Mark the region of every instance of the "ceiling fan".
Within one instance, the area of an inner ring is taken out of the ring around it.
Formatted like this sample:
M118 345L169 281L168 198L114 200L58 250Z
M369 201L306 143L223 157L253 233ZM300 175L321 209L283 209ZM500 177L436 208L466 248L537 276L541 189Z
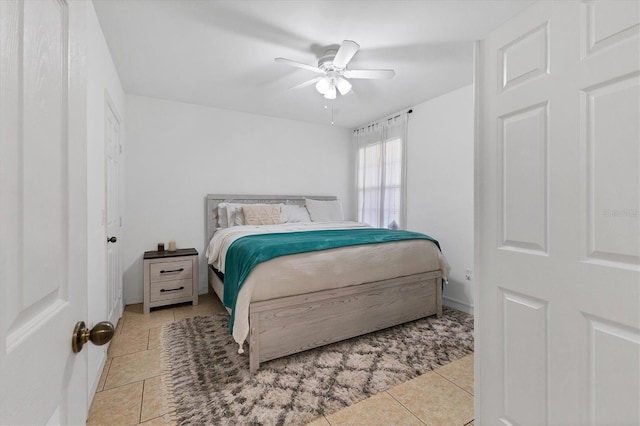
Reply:
M395 71L390 69L372 69L362 70L348 69L347 65L360 48L356 42L349 40L344 40L338 49L332 48L327 49L319 60L317 67L283 58L275 58L276 62L284 63L296 67L314 72L322 75L318 77L302 83L291 89L303 88L315 84L315 88L319 93L323 94L326 99L336 99L336 90L343 96L350 92L352 85L347 79L387 79L391 78L395 75Z

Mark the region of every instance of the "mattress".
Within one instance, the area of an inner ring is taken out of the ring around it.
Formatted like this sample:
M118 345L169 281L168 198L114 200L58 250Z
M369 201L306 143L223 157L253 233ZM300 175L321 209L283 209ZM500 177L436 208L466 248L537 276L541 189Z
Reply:
M260 301L289 296L356 285L437 270L441 271L444 279L448 276L449 266L443 255L433 242L426 240L408 240L401 241L345 247L278 257L257 265L248 276L238 295L236 306L235 321L232 333L235 341L241 346L247 336L249 329L249 306L251 302ZM357 222L317 222L315 223L289 224L258 226L240 226L218 230L212 239L207 249L206 255L209 263L221 272L224 272L225 255L228 248L236 239L246 235L274 232L296 232L301 230L358 228L368 226Z

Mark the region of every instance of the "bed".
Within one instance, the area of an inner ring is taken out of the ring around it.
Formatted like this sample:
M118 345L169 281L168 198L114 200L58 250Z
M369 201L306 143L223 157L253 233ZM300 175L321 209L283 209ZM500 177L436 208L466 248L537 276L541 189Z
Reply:
M365 245L354 245L315 252L294 254L274 258L259 264L250 272L238 294L234 312L235 320L232 331L241 353L244 341L248 341L250 371L255 372L263 362L378 330L431 315L442 316L441 284L448 274L448 265L435 243L423 240L409 240ZM273 232L279 233L326 229L336 233L365 226L354 222L326 223L299 223L258 227L242 226L219 230L218 205L222 203L255 204L281 204L303 206L306 199L333 201L338 198L331 196L290 196L209 194L206 203L207 232L206 240L207 253L224 252L223 248L211 249L227 239L228 244L245 235ZM224 262L218 253L208 260L208 282L211 290L224 301Z

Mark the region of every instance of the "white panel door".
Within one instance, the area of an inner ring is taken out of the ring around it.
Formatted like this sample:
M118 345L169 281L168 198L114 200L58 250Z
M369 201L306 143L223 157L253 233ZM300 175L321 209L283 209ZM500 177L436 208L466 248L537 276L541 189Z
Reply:
M476 206L478 286L476 290L477 349L476 358L476 424L561 425L640 425L640 118L640 1L540 1L496 30L479 44L478 66L479 128Z
M85 7L83 2L68 3L64 0L1 0L0 5L0 344L0 424L44 424L48 423L79 424L85 422L87 411L87 352L74 355L71 348L71 338L75 322L86 317L87 242L86 157L86 79L84 43Z
M105 106L105 154L106 208L107 268L107 309L109 321L116 324L122 312L122 282L120 270L119 254L121 221L120 202L120 181L119 177L120 163L120 121L113 105L108 97ZM116 240L111 242L114 236Z

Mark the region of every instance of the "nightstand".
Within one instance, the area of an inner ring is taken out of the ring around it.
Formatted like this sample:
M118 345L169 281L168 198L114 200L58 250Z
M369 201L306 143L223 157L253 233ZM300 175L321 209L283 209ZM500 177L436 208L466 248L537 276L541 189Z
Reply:
M175 252L163 251L149 251L144 253L144 299L143 310L145 314L150 313L150 308L191 301L194 305L198 305L198 288L199 284L198 263L198 252L193 248L175 250Z

